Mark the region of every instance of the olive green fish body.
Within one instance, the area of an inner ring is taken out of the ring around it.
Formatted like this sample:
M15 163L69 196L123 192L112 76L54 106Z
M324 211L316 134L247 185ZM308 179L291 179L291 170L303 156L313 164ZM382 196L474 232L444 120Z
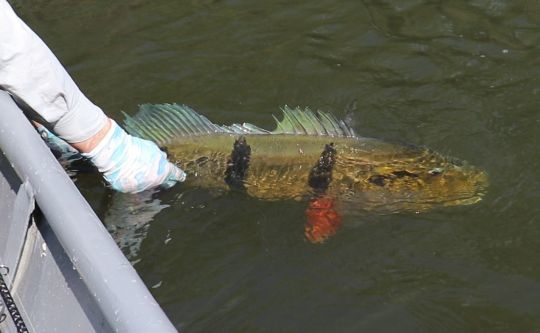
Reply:
M256 134L243 136L251 149L249 164L244 182L244 187L248 194L258 198L272 200L301 198L309 195L312 190L308 183L310 171L316 164L326 144L333 143L338 152L345 153L348 149L349 144L356 139L313 137L299 137L291 135ZM187 184L203 187L230 188L224 180L233 145L238 135L220 135L191 138L187 140L181 139L166 146L171 157L188 175ZM339 156L333 174L338 175L345 172L341 166L341 160Z
M225 126L217 126L187 107L175 105L144 105L136 118L126 117L126 127L131 133L154 141L167 149L170 157L188 174L186 185L227 190L237 188L254 197L267 200L298 199L309 198L322 190L325 194L336 198L346 206L362 210L395 211L408 210L421 211L437 205L471 204L480 200L487 185L487 176L484 172L455 159L446 157L425 148L357 136L347 125L326 113L284 108L284 119L278 122L278 128L271 132L249 124ZM322 173L324 188L318 189L316 172L329 148L332 153L332 163ZM234 173L235 164L241 164L239 183L232 182L227 178Z

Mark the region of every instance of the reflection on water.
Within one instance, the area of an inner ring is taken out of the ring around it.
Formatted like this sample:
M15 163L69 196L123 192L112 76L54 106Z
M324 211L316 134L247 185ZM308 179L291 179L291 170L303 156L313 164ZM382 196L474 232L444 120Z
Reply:
M146 191L146 192L129 195L121 193L114 193L109 202L102 220L106 227L126 256L133 263L139 255L141 245L147 234L150 224L158 213L169 206L161 203L160 199L155 197L155 191Z
M52 47L87 94L118 120L121 109L133 115L139 103L181 102L190 105L218 123L250 122L271 129L271 115L282 104L307 106L332 112L340 118L348 117L358 134L427 146L445 155L459 157L487 170L490 177L490 190L480 203L472 206L450 207L421 214L407 213L386 215L344 216L342 230L322 246L315 246L303 239L306 203L290 201L264 202L236 193L216 195L204 189L185 190L181 185L134 203L128 196L114 195L111 204L101 205L108 195L96 177L78 175L77 185L109 226L143 278L176 326L192 332L225 331L237 332L358 331L534 331L540 329L540 261L539 193L538 113L540 65L540 2L531 0L381 1L324 0L279 2L221 1L165 1L85 2L83 6L68 6L65 1L27 2L14 0L17 9ZM356 110L345 112L347 104L356 99Z

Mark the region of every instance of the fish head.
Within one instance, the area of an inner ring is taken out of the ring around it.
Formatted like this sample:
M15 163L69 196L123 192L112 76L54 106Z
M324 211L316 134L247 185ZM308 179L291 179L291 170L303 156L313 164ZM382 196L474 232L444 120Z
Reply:
M488 177L485 171L466 162L458 159L444 156L425 148L405 147L400 150L394 150L387 154L380 154L371 159L362 156L362 162L357 163L352 189L350 201L360 202L363 209L369 210L400 211L423 211L436 206L449 206L473 204L480 201L485 194L488 184Z
M432 161L423 165L421 164L416 167L415 171L418 175L416 200L420 203L427 205L436 205L449 206L473 204L479 202L485 194L488 184L488 177L485 171L466 162L455 158L447 157L438 154L432 153Z

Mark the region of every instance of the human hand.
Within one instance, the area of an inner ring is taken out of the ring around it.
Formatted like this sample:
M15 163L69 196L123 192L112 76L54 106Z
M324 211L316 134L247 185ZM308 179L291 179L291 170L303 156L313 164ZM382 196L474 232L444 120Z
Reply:
M111 127L98 145L88 153L81 154L90 159L113 189L122 192L137 193L153 187L161 186L167 188L173 186L176 182L185 180L186 174L176 166L168 161L165 153L159 149L155 143L128 134L111 119Z

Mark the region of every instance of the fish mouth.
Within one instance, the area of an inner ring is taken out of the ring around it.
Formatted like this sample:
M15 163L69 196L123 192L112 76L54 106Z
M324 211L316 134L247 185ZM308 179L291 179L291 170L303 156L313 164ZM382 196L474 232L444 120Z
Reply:
M469 166L464 174L466 174L465 179L461 180L461 183L466 184L460 190L456 190L452 195L448 195L446 199L441 200L441 198L432 198L434 205L450 206L465 205L470 205L475 204L483 200L484 196L487 194L487 190L489 186L489 178L487 172Z

